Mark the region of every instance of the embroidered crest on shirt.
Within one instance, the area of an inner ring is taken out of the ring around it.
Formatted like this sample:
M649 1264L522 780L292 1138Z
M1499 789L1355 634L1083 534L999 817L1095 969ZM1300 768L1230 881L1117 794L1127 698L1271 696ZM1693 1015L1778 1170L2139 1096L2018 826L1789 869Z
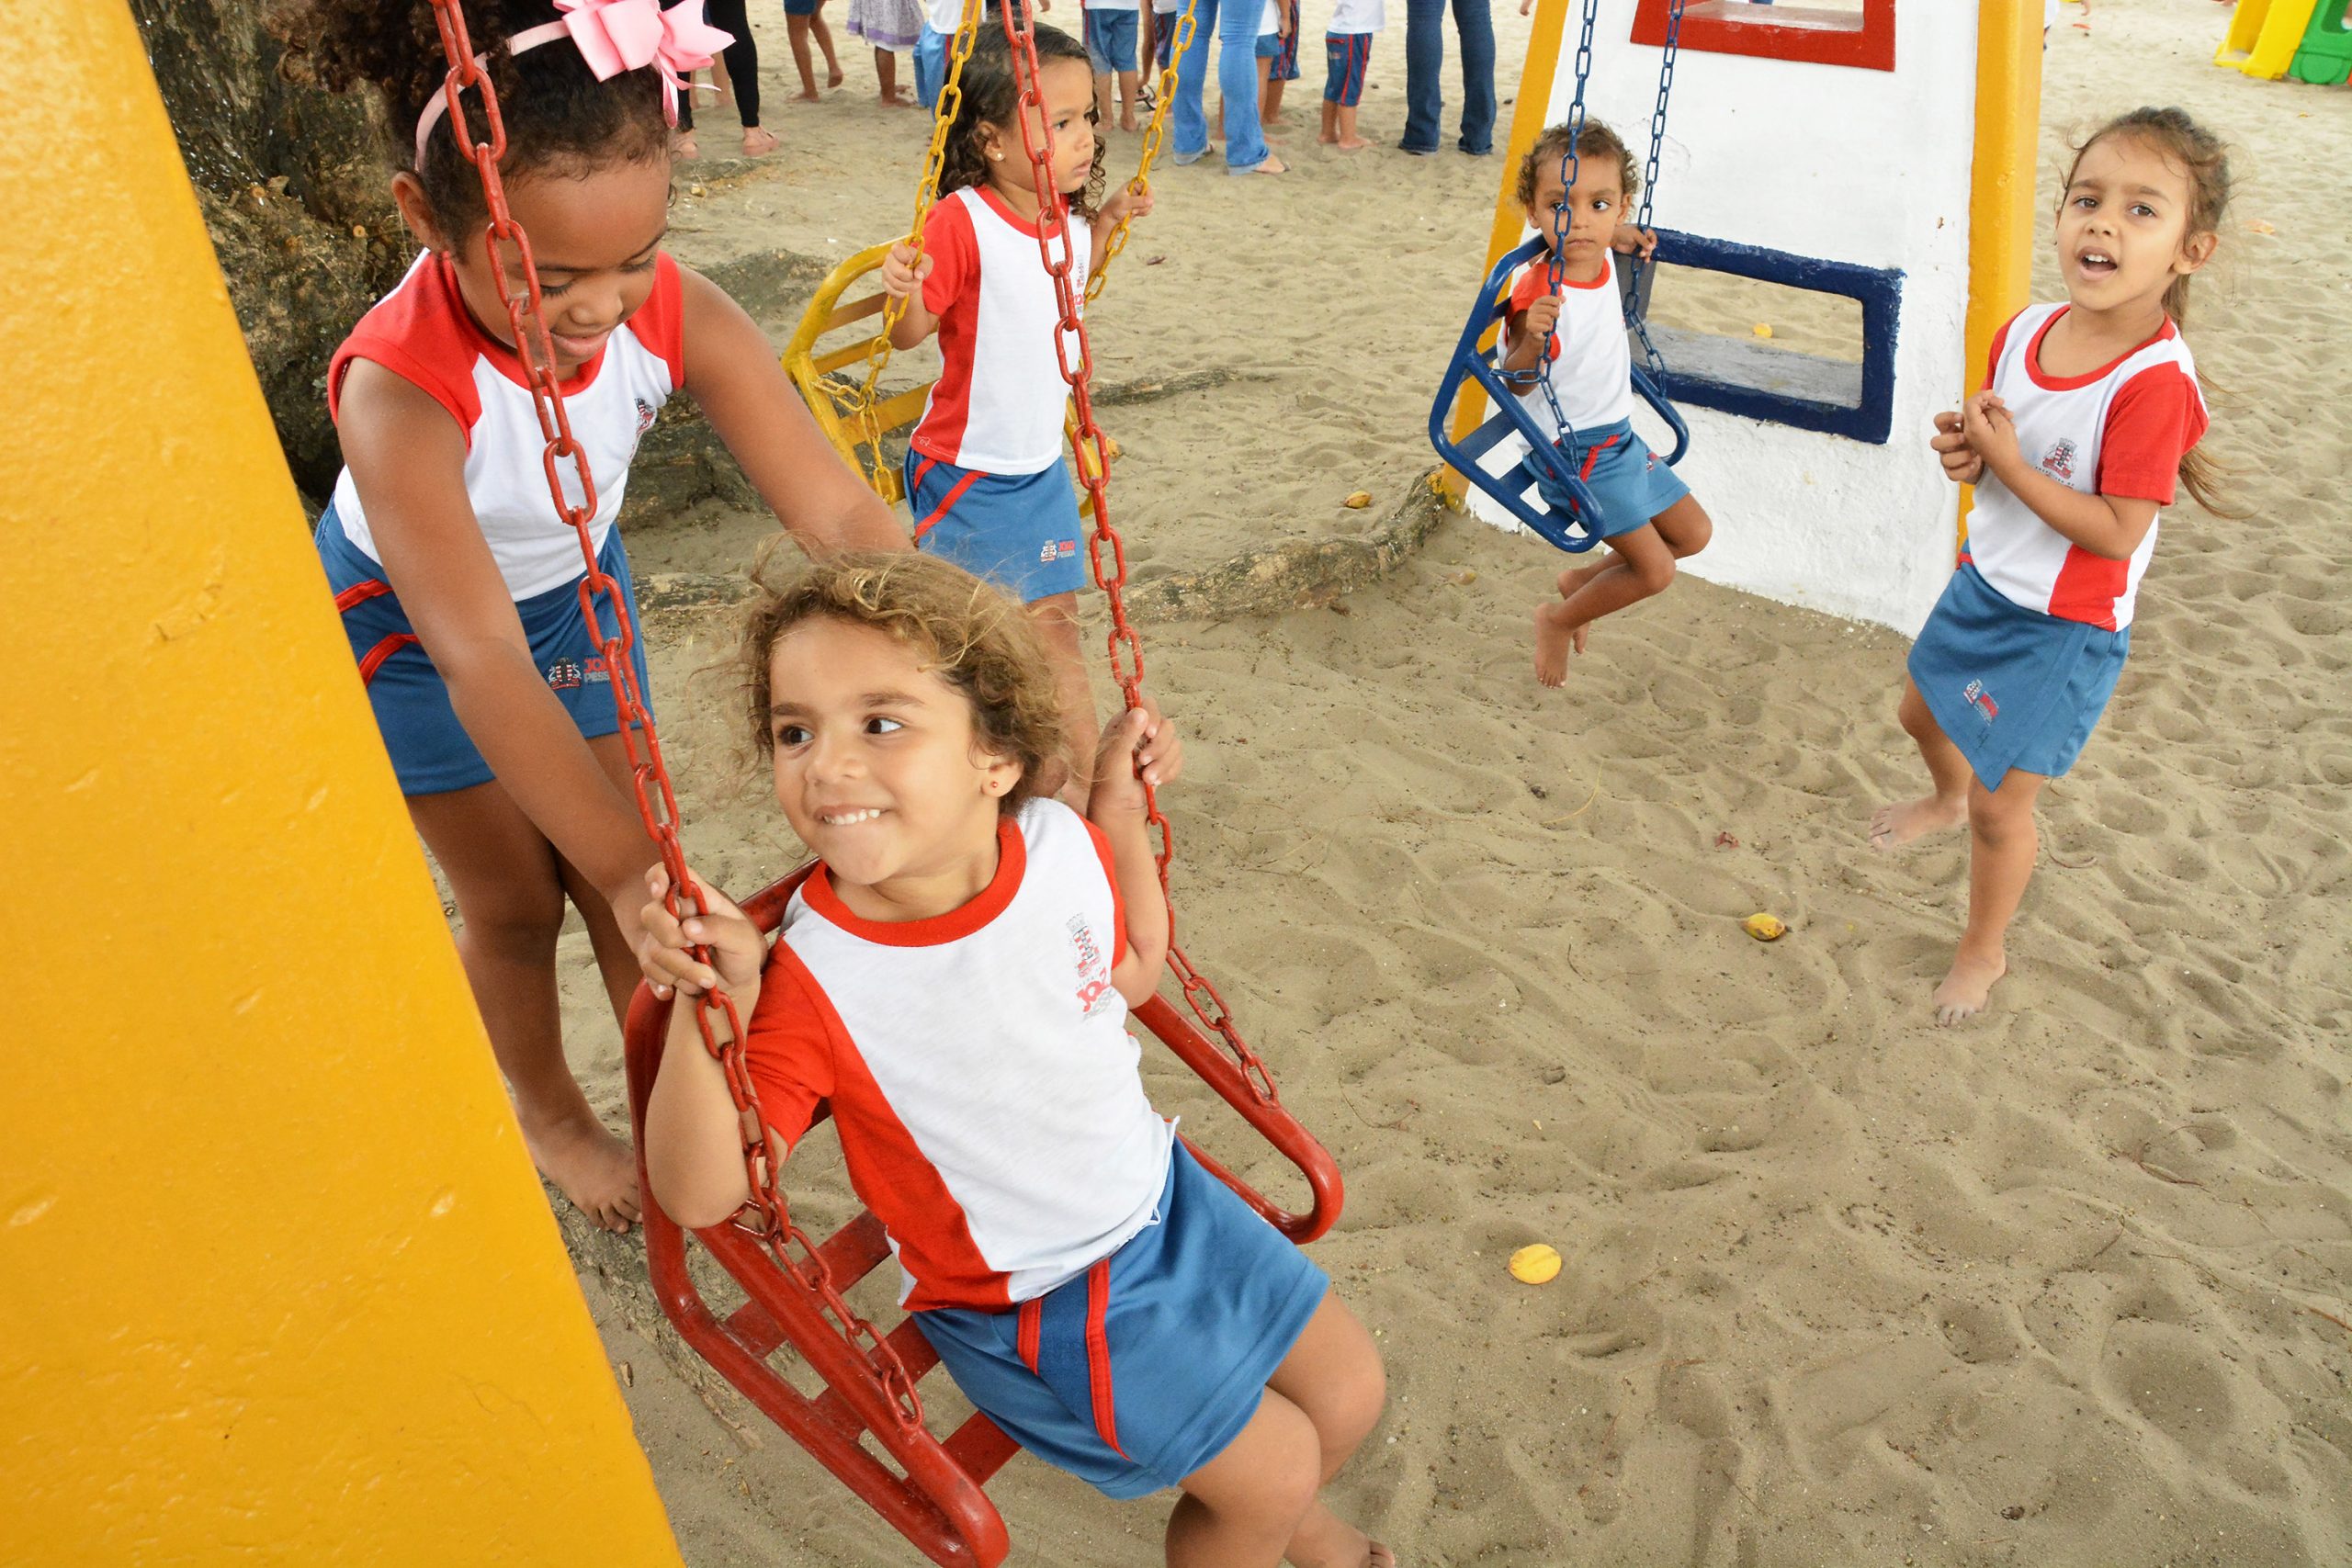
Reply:
M2040 465L2042 469L2059 479L2070 482L2074 477L2077 450L2075 442L2071 437L2062 437L2055 442L2042 458Z
M1100 945L1084 916L1073 915L1068 924L1075 958L1079 982L1076 996L1084 1014L1091 1017L1113 992L1110 972Z
M1976 710L1988 726L1997 718L1998 708L1981 681L1971 680L1964 690L1965 700Z
M566 659L551 662L545 668L543 674L548 685L553 690L577 689L582 684L583 671L577 661Z

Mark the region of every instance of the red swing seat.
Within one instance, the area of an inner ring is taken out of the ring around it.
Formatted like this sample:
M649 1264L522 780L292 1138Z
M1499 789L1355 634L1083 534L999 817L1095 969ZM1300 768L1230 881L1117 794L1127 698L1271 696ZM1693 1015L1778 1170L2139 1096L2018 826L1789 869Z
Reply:
M691 1348L935 1563L994 1568L1010 1551L1007 1529L984 1485L1018 1449L986 1416L974 1414L943 1441L922 1423L919 1396L909 1411L890 1392L893 1358L912 1387L939 1358L909 1316L868 1349L862 1349L828 1316L821 1296L797 1267L785 1267L755 1232L730 1220L693 1233L750 1299L722 1319L706 1300L687 1267L686 1235L656 1202L642 1162L644 1111L666 1046L672 1004L639 985L625 1030L627 1077L650 1279L662 1309ZM1343 1201L1342 1178L1329 1153L1257 1078L1159 996L1132 1013L1305 1174L1313 1201L1304 1215L1280 1209L1186 1141L1203 1165L1296 1243L1313 1241L1334 1224ZM815 1250L837 1292L844 1292L888 1257L883 1225L864 1211ZM773 933L809 867L803 867L742 904L761 931ZM816 1398L804 1394L770 1364L769 1357L789 1345L827 1384ZM905 1473L895 1473L860 1442L869 1431Z

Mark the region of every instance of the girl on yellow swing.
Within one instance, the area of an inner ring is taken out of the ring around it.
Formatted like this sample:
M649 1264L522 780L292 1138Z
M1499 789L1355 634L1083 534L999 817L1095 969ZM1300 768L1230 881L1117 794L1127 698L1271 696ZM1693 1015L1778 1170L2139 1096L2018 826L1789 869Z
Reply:
M1027 604L1048 646L1069 734L1068 755L1056 761L1046 786L1082 805L1098 729L1080 637L1076 594L1087 579L1084 534L1063 448L1065 389L1059 366L1080 361L1077 334L1062 330L1057 292L1039 249L1059 213L1042 211L1018 117L1023 87L1001 30L982 31L960 78L961 109L947 136L939 201L928 219L921 259L909 244L895 246L881 270L886 291L906 306L890 334L894 348L910 348L937 331L944 367L905 456L904 476L917 547L999 583ZM1080 42L1048 26L1035 27L1036 96L1045 118L1029 134L1052 133L1054 190L1073 215L1068 226L1072 298L1082 294L1103 240L1124 216L1149 213L1152 197L1125 188L1103 201L1091 59Z

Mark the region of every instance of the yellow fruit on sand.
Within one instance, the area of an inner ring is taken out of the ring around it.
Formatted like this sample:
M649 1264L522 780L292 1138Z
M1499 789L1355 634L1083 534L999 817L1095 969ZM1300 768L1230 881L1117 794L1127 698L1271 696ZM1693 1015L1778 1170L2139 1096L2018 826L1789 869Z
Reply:
M1367 491L1359 491L1350 494L1342 504L1351 509L1363 509L1370 506L1374 499L1372 493Z
M1769 340L1774 335L1772 327L1768 323L1759 322L1755 324L1752 330L1753 335L1758 338Z
M1549 1282L1561 1272L1562 1259L1558 1252L1550 1245L1538 1243L1523 1247L1513 1252L1509 1262L1510 1273L1523 1283L1538 1285Z
M1769 913L1759 912L1747 917L1743 922L1743 928L1751 937L1763 942L1776 941L1789 930L1784 921Z

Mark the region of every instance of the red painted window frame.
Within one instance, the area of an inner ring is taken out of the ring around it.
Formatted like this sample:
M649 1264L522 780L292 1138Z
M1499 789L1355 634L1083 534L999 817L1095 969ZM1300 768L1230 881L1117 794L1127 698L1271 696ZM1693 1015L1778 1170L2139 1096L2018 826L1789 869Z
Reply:
M1885 71L1894 70L1894 0L1866 0L1858 22L1852 13L1787 4L1756 6L1736 0L1688 0L1679 37L1681 48ZM1663 46L1670 0L1639 0L1630 39L1636 43Z

